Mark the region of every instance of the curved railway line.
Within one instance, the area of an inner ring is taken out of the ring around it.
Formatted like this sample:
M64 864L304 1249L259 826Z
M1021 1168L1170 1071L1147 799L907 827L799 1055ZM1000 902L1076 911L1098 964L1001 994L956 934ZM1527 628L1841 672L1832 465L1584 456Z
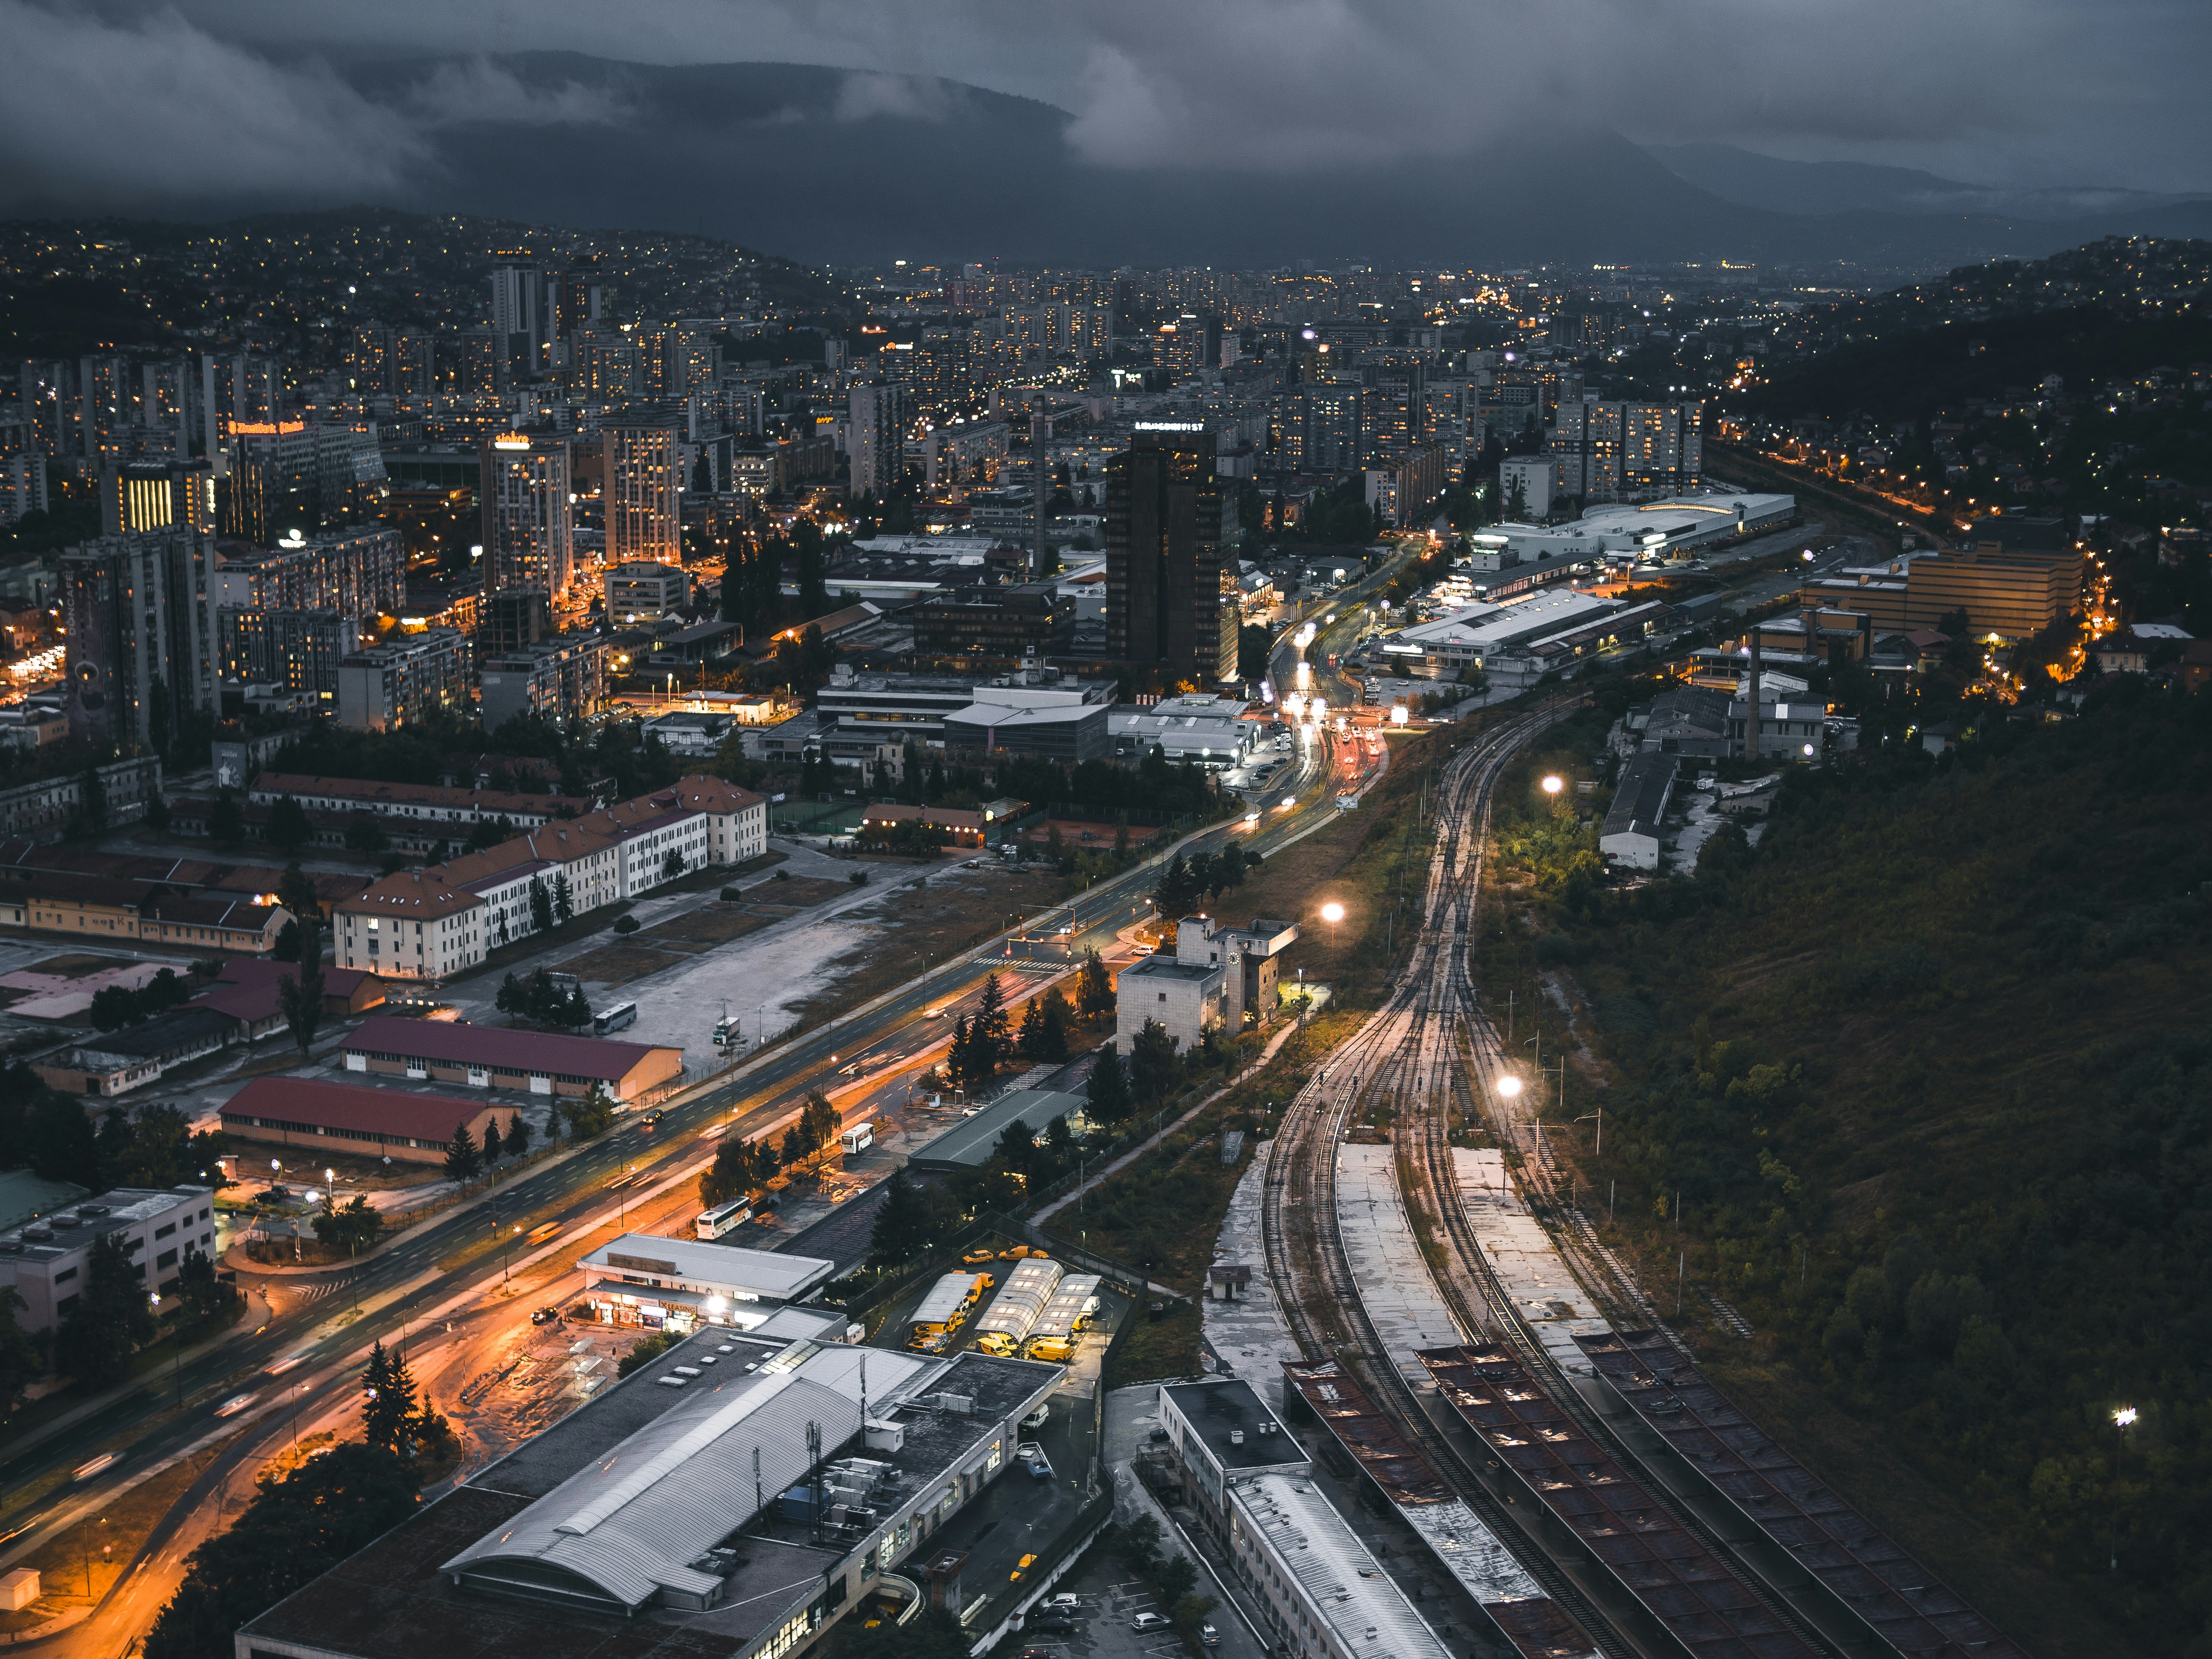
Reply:
M1352 1275L1337 1220L1336 1150L1363 1101L1396 1105L1399 1182L1414 1218L1426 1212L1442 1237L1424 1246L1434 1284L1466 1345L1505 1353L1559 1405L1561 1432L1577 1432L1598 1456L1634 1471L1639 1463L1565 1377L1521 1320L1492 1272L1461 1199L1450 1141L1452 1109L1486 1121L1503 1143L1522 1147L1524 1174L1550 1189L1556 1168L1530 1124L1500 1109L1492 1088L1506 1060L1479 1006L1468 962L1495 782L1515 754L1574 706L1565 699L1499 726L1456 754L1437 778L1433 842L1416 935L1389 1000L1323 1063L1286 1111L1271 1151L1261 1224L1267 1265L1292 1334L1311 1359L1334 1358L1357 1368L1387 1413L1559 1605L1580 1623L1609 1659L1675 1659L1698 1646L1653 1613L1649 1596L1631 1597L1582 1540L1564 1537L1557 1520L1515 1496L1513 1483L1441 1425L1402 1366L1413 1356L1388 1352ZM1747 1592L1779 1652L1833 1651L1734 1557L1728 1544L1648 1480L1649 1507L1691 1537ZM1564 1211L1577 1275L1608 1316L1640 1327L1656 1324L1647 1303L1577 1214Z
M1372 1385L1391 1418L1559 1605L1577 1620L1610 1659L1641 1659L1650 1650L1625 1638L1583 1589L1586 1575L1565 1568L1527 1529L1426 1412L1374 1328L1345 1260L1334 1205L1334 1151L1355 1104L1376 1090L1401 1097L1419 1087L1449 1086L1455 1022L1465 975L1463 941L1472 921L1486 811L1479 824L1470 814L1512 755L1562 712L1555 707L1509 723L1455 756L1439 780L1436 848L1430 860L1424 921L1448 916L1449 930L1425 925L1416 938L1397 989L1386 1005L1329 1058L1286 1110L1271 1152L1263 1210L1263 1243L1279 1304L1297 1340L1311 1358L1334 1357L1354 1364ZM1477 1338L1497 1325L1493 1311L1463 1304L1453 1310L1465 1337Z

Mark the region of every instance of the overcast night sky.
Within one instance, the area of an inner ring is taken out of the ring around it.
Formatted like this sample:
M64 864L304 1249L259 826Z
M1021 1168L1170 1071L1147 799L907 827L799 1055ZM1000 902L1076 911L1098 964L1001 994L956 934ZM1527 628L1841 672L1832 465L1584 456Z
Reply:
M963 87L881 77L916 73L1047 102L1068 112L1067 161L1097 167L1276 173L1394 169L1478 155L1499 139L1540 137L1553 126L1610 129L1642 143L1723 143L1786 159L1907 165L1975 184L2212 192L2212 106L2201 77L2212 56L2212 6L2187 0L1557 0L1509 6L1465 0L1133 0L1042 6L1003 0L840 0L813 5L751 0L186 0L163 6L0 1L11 72L0 113L0 211L153 211L210 195L277 204L428 198L417 185L443 134L471 123L635 125L653 117L602 88L525 86L487 59L493 54L556 49L653 64L781 61L848 70L837 112L930 117L960 102ZM362 58L448 59L403 85L359 89Z

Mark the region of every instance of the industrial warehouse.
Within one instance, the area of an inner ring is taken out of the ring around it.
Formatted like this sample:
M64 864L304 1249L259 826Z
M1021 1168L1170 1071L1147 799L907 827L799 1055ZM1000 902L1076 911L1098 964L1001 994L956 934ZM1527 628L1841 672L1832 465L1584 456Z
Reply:
M937 1360L811 1338L707 1328L679 1344L246 1625L235 1637L237 1659L454 1659L497 1650L574 1659L624 1643L721 1659L776 1659L804 1650L856 1608L874 1618L913 1612L919 1589L899 1569L1009 1472L1022 1422L1060 1382L1060 1367L972 1353Z

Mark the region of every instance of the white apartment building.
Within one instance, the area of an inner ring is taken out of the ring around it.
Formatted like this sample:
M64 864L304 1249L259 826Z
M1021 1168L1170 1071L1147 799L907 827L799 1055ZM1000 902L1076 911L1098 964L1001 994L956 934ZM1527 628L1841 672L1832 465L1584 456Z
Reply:
M386 976L440 980L476 967L490 950L538 930L532 884L550 890L565 876L574 915L642 895L684 872L747 860L766 851L768 814L765 798L712 777L691 776L665 790L574 819L553 821L492 848L423 869L389 876L333 908L336 966L371 969ZM681 859L678 871L669 868L672 852Z
M33 1333L52 1328L71 1312L84 1287L86 1268L92 1245L103 1237L119 1236L149 1295L166 1297L177 1283L183 1252L190 1248L213 1255L212 1188L191 1184L164 1189L118 1188L35 1219L0 1236L0 1285L13 1284L27 1305L17 1318L24 1329Z

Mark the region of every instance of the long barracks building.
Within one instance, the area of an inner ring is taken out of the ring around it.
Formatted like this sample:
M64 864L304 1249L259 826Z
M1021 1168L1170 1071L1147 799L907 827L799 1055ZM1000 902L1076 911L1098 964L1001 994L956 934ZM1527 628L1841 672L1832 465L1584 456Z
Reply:
M555 893L565 891L569 911L579 914L640 896L689 871L745 861L766 851L766 799L716 778L694 775L661 791L578 817L551 821L495 847L428 867L394 873L333 907L336 967L371 970L384 977L440 981L477 966L492 949L535 932Z

